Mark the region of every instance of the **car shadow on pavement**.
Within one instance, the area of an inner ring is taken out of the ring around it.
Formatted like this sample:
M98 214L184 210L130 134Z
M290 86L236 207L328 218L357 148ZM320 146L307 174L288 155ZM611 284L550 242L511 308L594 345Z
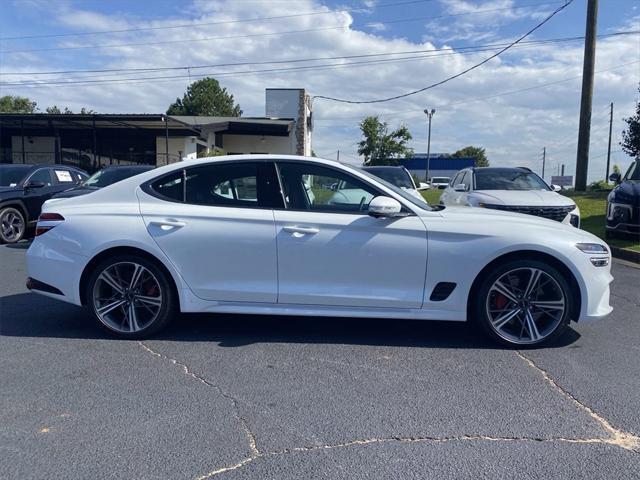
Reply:
M488 340L465 322L420 321L412 320L285 316L266 315L262 316L233 314L182 314L177 316L168 328L152 338L159 340L183 342L208 341L217 343L222 347L237 347L262 343L349 344L359 345L440 348L502 349ZM23 293L0 297L0 335L14 337L44 337L57 338L116 339L98 327L85 309L34 294ZM570 327L565 334L551 347L556 348L573 344L581 335Z

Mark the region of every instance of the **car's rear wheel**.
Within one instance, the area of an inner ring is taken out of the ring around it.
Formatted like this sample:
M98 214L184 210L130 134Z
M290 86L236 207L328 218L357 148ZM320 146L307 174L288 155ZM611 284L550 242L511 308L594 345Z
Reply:
M154 263L141 256L133 255L119 255L101 262L93 271L87 284L86 298L94 316L101 326L117 336L124 338L143 338L155 333L166 326L177 312L177 298L172 284L167 274Z
M558 269L542 261L523 259L504 263L498 267L485 277L475 300L475 319L486 333L495 340L505 345L514 346L539 346L553 342L563 333L569 323L571 314L570 287L568 281Z
M15 243L21 240L24 236L26 229L26 224L24 216L18 209L11 207L6 207L0 211L0 242L5 243Z

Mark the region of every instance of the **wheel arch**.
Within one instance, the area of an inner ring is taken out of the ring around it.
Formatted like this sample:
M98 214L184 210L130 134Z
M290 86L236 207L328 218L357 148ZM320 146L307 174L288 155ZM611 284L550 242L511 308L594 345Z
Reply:
M25 205L21 200L17 199L9 200L0 203L0 210L7 208L16 208L21 212L23 216L25 221L26 226L30 221L28 210Z
M579 283L576 277L572 271L563 261L548 253L534 250L517 250L500 255L487 264L476 276L469 291L467 302L467 318L469 319L473 313L473 302L483 280L493 268L501 264L513 260L529 259L547 262L559 270L569 284L575 290L575 295L571 295L571 312L572 320L576 321L580 318L580 314L582 305L582 291Z
M85 266L81 275L79 283L79 298L82 305L87 305L86 292L86 285L89 280L91 273L98 264L111 256L124 254L137 255L151 262L159 268L167 277L174 291L176 298L180 299L178 285L172 273L161 260L154 255L140 248L129 246L119 246L108 248L96 254Z

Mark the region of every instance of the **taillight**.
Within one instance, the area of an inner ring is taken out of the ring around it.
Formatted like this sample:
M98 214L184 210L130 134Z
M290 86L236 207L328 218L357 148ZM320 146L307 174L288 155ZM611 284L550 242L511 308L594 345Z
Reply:
M59 222L65 220L63 216L57 213L42 213L38 219L38 223L36 227L35 236L39 236L57 226L57 223L49 224L45 225L41 225L41 222Z

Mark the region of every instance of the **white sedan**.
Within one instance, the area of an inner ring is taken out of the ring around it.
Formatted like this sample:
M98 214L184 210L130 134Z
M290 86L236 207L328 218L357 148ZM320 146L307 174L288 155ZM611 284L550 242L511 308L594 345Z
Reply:
M495 340L511 345L539 345L557 338L572 320L583 322L609 315L610 253L604 242L589 233L553 221L493 210L430 206L411 195L359 169L328 160L292 156L248 155L207 158L176 163L137 175L85 196L46 202L38 222L36 236L27 253L28 287L33 291L80 306L84 304L102 327L123 338L143 338L163 328L179 311L473 321ZM368 193L355 201L336 202L336 184Z

